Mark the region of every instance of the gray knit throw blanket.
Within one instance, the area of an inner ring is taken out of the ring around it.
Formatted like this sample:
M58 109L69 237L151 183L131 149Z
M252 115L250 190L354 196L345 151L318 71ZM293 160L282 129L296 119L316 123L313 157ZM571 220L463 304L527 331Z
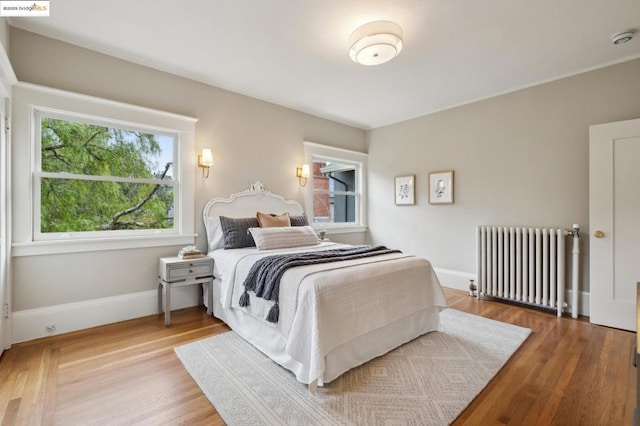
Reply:
M275 303L267 315L267 321L277 324L279 316L279 308L278 304L280 280L285 272L290 268L308 265L350 260L392 253L400 253L400 250L392 250L382 246L369 246L365 245L339 249L268 256L257 261L251 268L244 282L245 289L239 300L240 306L245 307L250 305L250 296L248 291L254 291L256 296Z

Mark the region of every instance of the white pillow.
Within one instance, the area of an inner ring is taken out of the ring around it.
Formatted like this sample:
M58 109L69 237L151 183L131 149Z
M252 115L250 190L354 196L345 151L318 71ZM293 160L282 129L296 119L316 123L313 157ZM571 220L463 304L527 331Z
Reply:
M261 228L248 228L256 244L257 250L264 250L304 246L319 245L318 237L312 227L308 226L298 226L294 227L283 227Z
M212 217L207 217L205 224L206 231L208 244L208 252L224 247L224 237L221 225L219 216Z

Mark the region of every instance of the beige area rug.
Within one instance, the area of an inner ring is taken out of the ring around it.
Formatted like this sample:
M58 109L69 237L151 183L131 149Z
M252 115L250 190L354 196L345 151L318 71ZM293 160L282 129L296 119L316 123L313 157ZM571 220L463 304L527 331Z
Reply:
M449 425L474 399L526 339L531 330L448 309L441 313L441 330L424 335L384 355L350 371L319 390L315 396L289 372L276 364L232 331L179 347L175 351L191 375L228 425Z

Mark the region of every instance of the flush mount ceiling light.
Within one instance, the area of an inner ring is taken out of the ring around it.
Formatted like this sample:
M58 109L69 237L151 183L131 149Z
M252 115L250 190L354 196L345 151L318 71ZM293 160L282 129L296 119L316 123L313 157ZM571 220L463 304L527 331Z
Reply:
M623 44L629 41L633 38L633 31L626 31L621 33L613 35L611 38L612 43L617 45L619 44Z
M368 66L373 65L378 65L389 61L399 54L403 46L402 37L402 30L398 24L388 21L375 21L364 25L356 29L349 38L350 49L349 53L352 60L357 63Z

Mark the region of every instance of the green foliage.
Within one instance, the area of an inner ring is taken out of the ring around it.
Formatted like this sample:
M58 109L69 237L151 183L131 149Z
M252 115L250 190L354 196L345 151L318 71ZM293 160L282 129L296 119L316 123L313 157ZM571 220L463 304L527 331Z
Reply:
M173 188L169 185L144 184L71 179L73 178L53 178L45 177L41 179L41 232L73 232L130 229L159 229L173 227ZM168 179L171 163L161 166L162 171L158 172L161 149L155 135L55 119L42 118L41 151L42 171L78 175Z

